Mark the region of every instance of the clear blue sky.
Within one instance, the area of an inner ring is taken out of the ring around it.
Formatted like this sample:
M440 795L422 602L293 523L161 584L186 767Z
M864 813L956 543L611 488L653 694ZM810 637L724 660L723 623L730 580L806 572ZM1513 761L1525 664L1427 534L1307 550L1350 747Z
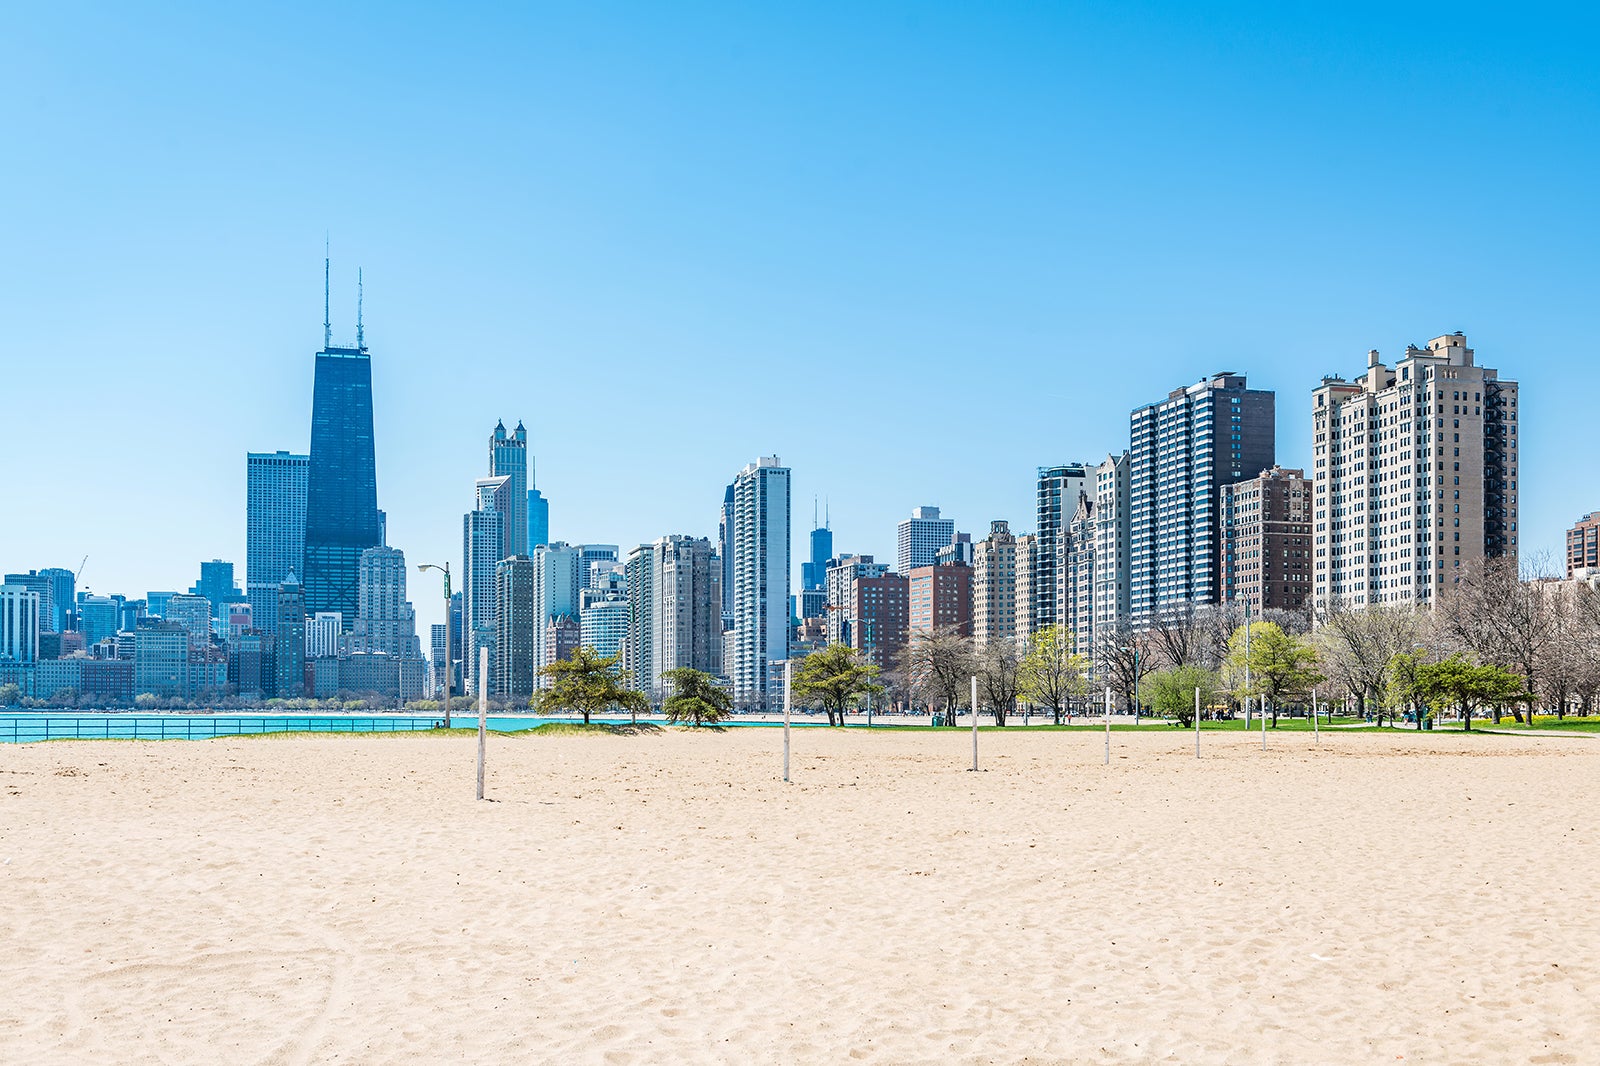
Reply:
M895 522L928 503L980 534L994 517L1031 530L1034 467L1125 448L1128 410L1221 368L1279 392L1279 461L1308 462L1308 393L1323 372L1358 373L1364 354L1463 329L1484 362L1523 382L1523 548L1559 550L1564 526L1600 503L1592 437L1600 166L1600 25L1593 14L1474 4L1194 5L657 5L317 5L32 5L10 9L0 41L0 88L8 114L0 167L0 325L5 435L0 568L89 565L84 582L101 593L189 587L203 558L244 559L244 452L306 448L325 230L333 235L335 339L353 337L356 266L365 267L367 340L374 354L380 498L394 543L415 563L460 557L460 524L496 418L527 421L557 538L628 545L672 531L711 535L723 487L745 462L774 451L793 467L797 512L817 493L831 498L837 548L893 558ZM412 583L423 624L438 620L436 585Z

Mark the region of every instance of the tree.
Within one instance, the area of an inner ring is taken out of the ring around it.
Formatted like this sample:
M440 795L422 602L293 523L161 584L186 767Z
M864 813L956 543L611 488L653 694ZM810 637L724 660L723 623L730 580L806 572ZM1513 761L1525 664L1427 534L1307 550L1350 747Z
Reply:
M134 701L136 708L143 710L150 710L156 708L159 702L159 698L153 694L149 693L141 693L135 696Z
M1553 599L1542 592L1538 578L1549 576L1546 557L1534 556L1528 564L1528 580L1524 580L1513 558L1494 558L1462 568L1459 578L1440 598L1434 611L1445 634L1483 663L1515 671L1524 678L1530 725L1536 692L1540 690L1545 654L1553 629ZM1522 720L1521 711L1512 710L1518 721Z
M692 668L682 667L663 672L662 678L671 685L672 693L664 702L663 709L668 721L675 724L685 722L697 727L703 724L715 724L732 711L732 697L726 689L716 684L712 675Z
M1459 652L1440 662L1420 664L1416 669L1416 691L1431 705L1454 705L1461 712L1464 730L1470 730L1471 717L1475 709L1482 706L1501 706L1528 698L1523 679L1514 673L1492 664L1474 664Z
M21 689L16 683L7 683L0 686L0 706L16 706L21 698Z
M913 632L903 654L903 660L913 693L932 702L942 701L946 712L946 725L954 725L955 713L967 695L970 678L976 674L975 649L972 640L952 626L930 630L918 630Z
M1156 713L1175 718L1184 728L1193 725L1195 709L1195 691L1200 690L1199 704L1203 709L1214 701L1219 686L1216 673L1196 665L1180 665L1155 674L1147 686L1152 707Z
M1413 651L1396 653L1389 664L1386 705L1396 711L1400 708L1422 699L1417 683L1417 669L1427 663L1427 654L1422 648ZM1416 726L1421 730L1423 723L1423 715L1418 713Z
M569 709L581 712L586 725L590 723L592 714L618 705L636 716L639 709L648 709L648 702L644 694L625 686L624 674L616 668L621 655L601 656L592 647L580 647L570 657L539 668L540 675L551 679L551 686L536 693L530 702L533 707L545 714Z
M863 696L880 694L884 689L875 680L879 672L878 667L866 661L858 651L846 644L834 643L805 657L793 675L792 686L794 698L803 702L815 702L826 711L829 726L842 725L845 712Z
M986 642L979 650L977 675L981 689L991 706L997 726L1005 727L1007 715L1014 710L1020 691L1021 657L1017 640L1000 638Z
M1148 634L1136 632L1126 622L1108 631L1098 639L1097 658L1101 675L1121 697L1124 706L1132 708L1140 696L1142 680L1156 669L1157 665L1154 649Z
M1309 641L1287 633L1275 622L1253 622L1248 628L1250 645L1247 659L1245 652L1245 627L1241 626L1230 639L1227 667L1245 696L1258 695L1267 697L1271 704L1272 726L1276 727L1280 700L1304 696L1325 677L1317 668L1317 651ZM1247 690L1242 687L1247 664L1251 679Z
M1357 610L1348 610L1335 605L1316 634L1315 642L1327 673L1339 686L1354 695L1364 708L1368 703L1377 708L1378 725L1382 725L1391 665L1400 653L1410 653L1428 634L1427 616L1409 605L1379 604Z
M1021 664L1019 682L1022 699L1051 708L1055 725L1061 725L1064 707L1070 699L1083 697L1087 692L1087 659L1070 651L1071 637L1065 627L1056 625L1043 628L1034 634Z

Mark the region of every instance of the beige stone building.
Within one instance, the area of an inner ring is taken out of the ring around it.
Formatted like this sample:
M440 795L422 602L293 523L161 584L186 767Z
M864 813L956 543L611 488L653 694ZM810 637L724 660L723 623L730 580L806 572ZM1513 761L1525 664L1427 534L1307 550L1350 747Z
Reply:
M1353 381L1328 376L1313 393L1313 609L1320 614L1335 604L1356 608L1378 603L1431 603L1471 562L1488 557L1516 557L1518 508L1517 383L1500 379L1496 370L1478 366L1463 334L1433 338L1425 348L1409 347L1394 368L1385 367L1377 351L1369 352L1367 371Z
M996 520L991 523L989 536L975 545L973 573L973 636L978 643L1015 638L1017 613L1017 539L1011 532L1007 521Z

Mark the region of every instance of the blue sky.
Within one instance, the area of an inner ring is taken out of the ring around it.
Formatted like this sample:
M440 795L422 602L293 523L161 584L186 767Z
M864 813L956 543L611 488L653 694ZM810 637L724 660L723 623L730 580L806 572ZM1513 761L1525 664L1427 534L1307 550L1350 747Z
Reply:
M0 338L7 434L0 568L89 565L84 581L98 593L187 587L212 556L243 562L245 451L307 448L313 352L321 345L322 239L332 233L335 339L353 337L356 266L366 269L366 338L374 354L380 498L394 543L415 563L460 556L460 525L496 419L527 422L557 538L628 545L673 531L712 535L723 486L745 462L774 451L793 467L796 511L829 497L838 548L893 558L895 522L928 503L977 533L996 517L1031 530L1034 467L1125 448L1128 410L1222 368L1278 391L1280 462L1309 462L1309 391L1324 372L1359 373L1364 355L1462 329L1483 361L1524 384L1523 546L1559 550L1565 525L1600 502L1588 432L1594 401L1569 381L1593 363L1600 171L1600 21L1581 10L1469 5L885 4L866 5L273 5L33 5L9 10L0 40L0 88L8 113L0 163ZM439 620L433 583L411 588L424 624Z

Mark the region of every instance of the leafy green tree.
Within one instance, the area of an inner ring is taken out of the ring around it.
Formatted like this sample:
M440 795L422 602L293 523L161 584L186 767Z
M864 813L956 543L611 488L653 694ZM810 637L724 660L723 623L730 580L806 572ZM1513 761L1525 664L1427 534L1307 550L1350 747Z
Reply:
M875 681L880 668L868 662L854 649L842 643L834 643L805 657L794 672L792 679L793 696L798 701L820 705L827 715L829 726L842 725L845 712L864 696L881 694L884 688Z
M1158 673L1146 683L1154 713L1175 718L1184 728L1194 724L1194 692L1199 689L1201 708L1211 705L1217 695L1219 679L1215 673L1196 665L1181 665Z
M1475 664L1457 652L1441 662L1420 664L1416 669L1415 691L1426 701L1433 706L1453 705L1461 712L1464 729L1469 730L1473 711L1482 706L1503 706L1529 698L1524 680L1517 674L1491 664Z
M732 711L732 697L726 689L716 684L712 675L692 668L682 667L663 672L662 678L671 685L672 693L662 706L668 721L674 723L687 722L691 725L715 724Z
M1063 711L1069 700L1083 697L1088 691L1087 675L1088 661L1084 656L1071 652L1072 638L1064 626L1056 625L1041 629L1033 635L1019 670L1020 691L1024 700L1050 708L1056 725L1062 724Z
M1417 669L1427 662L1427 652L1421 649L1396 653L1389 662L1387 670L1386 704L1397 713L1399 709L1423 698L1417 687ZM1416 727L1421 730L1423 714L1418 713Z
M0 684L0 706L16 706L21 698L21 691L19 685L12 683Z
M592 714L620 706L636 716L640 709L648 709L648 701L644 694L625 686L625 673L616 669L621 655L601 656L592 647L580 647L568 658L540 668L540 676L551 678L551 687L537 691L530 703L540 713L552 713L570 709L582 713L585 725L590 724Z
M1272 726L1276 727L1280 701L1304 696L1325 677L1318 668L1318 651L1308 640L1289 634L1274 622L1254 622L1249 627L1250 646L1248 660L1250 683L1248 690L1242 688L1246 665L1245 644L1246 627L1240 626L1230 638L1226 667L1243 696L1266 696L1271 704Z

